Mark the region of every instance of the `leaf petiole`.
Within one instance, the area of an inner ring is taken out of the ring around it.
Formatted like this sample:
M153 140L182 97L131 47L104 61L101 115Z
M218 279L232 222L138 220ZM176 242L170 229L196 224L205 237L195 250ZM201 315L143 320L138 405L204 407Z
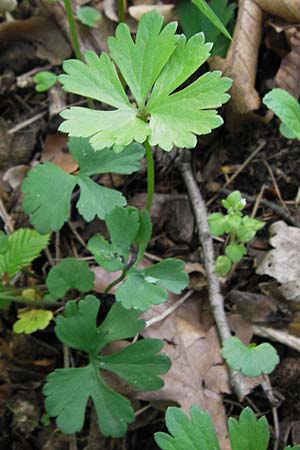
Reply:
M144 143L146 151L147 169L147 194L146 207L149 212L150 212L153 199L154 191L154 185L155 181L154 174L154 161L153 157L152 148L149 142L148 137Z
M106 294L108 294L111 289L124 279L127 274L127 271L125 270L123 270L121 275L106 287L103 293Z

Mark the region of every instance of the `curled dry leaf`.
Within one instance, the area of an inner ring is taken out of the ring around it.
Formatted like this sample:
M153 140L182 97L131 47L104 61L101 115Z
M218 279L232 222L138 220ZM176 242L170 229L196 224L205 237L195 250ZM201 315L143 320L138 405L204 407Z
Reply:
M270 228L271 237L270 242L273 248L266 255L264 259L258 267L256 272L261 275L268 275L276 279L281 285L279 289L281 293L287 300L295 302L300 302L300 267L299 263L300 243L300 229L295 227L288 226L284 222L280 221L273 224Z
M150 11L155 10L159 11L160 13L163 17L165 22L169 22L175 18L175 5L173 4L150 5L143 4L142 5L138 5L132 6L129 7L128 11L131 16L132 17L138 21L139 21L144 14Z
M300 21L300 0L255 0L258 5L266 12L275 16L282 18L291 23L296 23Z
M258 93L255 88L256 74L258 54L262 33L262 28L263 12L254 0L240 0L237 20L234 32L233 39L225 60L218 58L213 58L210 66L214 69L219 69L224 71L226 75L233 79L233 85L231 91L231 100L227 107L227 114L228 126L235 129L242 117L246 119L248 115L260 107L260 98Z
M290 45L291 51L282 59L280 67L276 75L275 79L277 86L287 91L297 99L299 98L300 94L300 31L296 28L292 28L287 31L288 38ZM299 12L300 10L300 2L299 4Z
M29 19L23 20L17 20L9 22L4 22L0 24L0 42L4 43L9 42L28 41L33 43L36 47L37 56L42 59L47 59L51 64L56 65L61 64L63 60L69 58L71 55L71 48L63 36L54 22L49 17L35 16Z

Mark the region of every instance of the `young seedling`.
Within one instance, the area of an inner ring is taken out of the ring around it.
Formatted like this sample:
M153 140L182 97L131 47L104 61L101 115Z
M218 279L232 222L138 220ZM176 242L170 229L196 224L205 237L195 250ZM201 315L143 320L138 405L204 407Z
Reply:
M234 191L224 200L221 201L228 214L217 213L211 214L208 219L212 236L218 236L227 235L229 239L229 243L225 246L225 254L218 257L216 261L216 271L219 276L226 276L230 271L233 263L238 263L247 252L245 244L253 239L257 231L264 227L264 223L243 214L242 211L246 203L239 191Z
M57 80L57 76L53 73L49 71L41 71L36 74L33 78L34 83L36 83L36 87L35 88L37 92L44 92L48 90L55 85Z
M76 18L83 24L91 28L97 28L98 26L98 22L101 18L101 14L96 8L88 6L83 6L79 8L78 8L76 12Z

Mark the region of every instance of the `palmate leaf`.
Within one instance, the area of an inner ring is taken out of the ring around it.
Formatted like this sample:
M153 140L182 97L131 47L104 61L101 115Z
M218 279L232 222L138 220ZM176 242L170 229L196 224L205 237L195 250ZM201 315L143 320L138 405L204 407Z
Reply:
M110 172L125 174L130 174L139 169L140 161L144 155L144 148L138 144L133 143L123 150L119 156L109 149L105 149L101 152L96 153L85 138L71 138L68 143L71 154L81 167L78 175L70 175L51 162L41 164L30 170L22 185L22 191L24 195L23 208L26 213L31 215L31 222L37 230L43 233L53 230L58 231L68 219L70 214L72 192L77 184L80 188L80 196L76 206L79 212L86 221L92 221L96 216L102 219L116 206L124 206L126 201L122 194L115 190L104 187L92 180L89 176Z
M13 327L13 331L18 334L21 333L30 334L36 331L45 329L53 318L53 313L50 311L39 309L29 309L31 310L20 312L18 314L18 320L14 323Z
M279 357L274 347L267 343L264 343L257 346L254 344L246 345L236 337L233 336L226 339L223 344L222 353L223 358L225 359L227 363L232 369L240 372L249 377L256 377L262 374L270 374L279 362Z
M94 273L90 270L87 262L78 260L74 258L67 258L62 260L55 266L51 268L47 277L46 282L50 294L54 299L63 298L66 293L69 289L75 289L83 293L93 290L94 278Z
M50 416L55 417L58 427L65 433L70 434L81 430L84 422L85 412L89 398L92 398L96 411L99 428L102 434L117 437L124 436L128 424L134 421L134 413L129 401L106 384L101 375L101 369L116 373L138 389L152 390L162 387L163 383L159 376L167 371L170 366L170 361L166 356L157 354L161 349L163 343L154 339L148 339L129 345L119 352L104 356L98 355L99 351L109 343L119 339L132 337L142 330L145 323L138 319L139 312L131 310L127 311L118 304L114 304L101 325L97 327L97 318L101 302L94 296L87 296L85 300L80 301L78 305L71 301L66 306L65 317L61 316L57 317L56 333L60 340L71 347L87 352L89 356L89 363L86 367L67 369L58 369L49 375L44 389L46 410Z
M130 104L120 83L116 80L117 76L112 63L107 55L99 57L89 52L86 56L87 64L71 60L64 67L67 75L59 76L64 88L69 92L92 97L115 108L111 111L90 110L86 108L73 107L63 112L62 117L66 119L59 128L73 136L88 136L95 151L112 146L117 153L133 140L143 143L149 135L151 145L158 145L164 150L169 151L174 145L189 148L196 146L196 135L206 134L223 123L215 110L230 98L226 91L231 87L231 80L221 77L219 72L208 73L194 82L191 86L174 93L207 59L210 54L211 44L205 44L203 34L199 33L186 42L186 38L175 34L177 23L171 23L162 29L163 17L155 10L144 15L139 23L135 43L132 39L129 28L124 23L118 26L115 37L109 39L110 55L120 70L131 91L138 108ZM104 86L108 83L104 65L112 76L110 95L106 99Z
M19 229L8 237L6 251L2 254L0 254L0 274L6 273L11 277L24 267L28 266L33 260L39 256L41 252L48 244L50 236L48 234L44 235L39 234L37 231L29 229Z

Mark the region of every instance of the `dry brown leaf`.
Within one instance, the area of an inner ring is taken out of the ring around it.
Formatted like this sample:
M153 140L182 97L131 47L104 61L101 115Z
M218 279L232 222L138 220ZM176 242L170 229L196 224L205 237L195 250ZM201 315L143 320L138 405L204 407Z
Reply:
M30 168L26 165L17 165L13 167L12 167L5 172L3 176L3 181L6 181L10 186L13 190L19 188L28 171Z
M258 267L256 271L259 274L263 275L268 275L276 279L282 286L278 289L284 297L289 301L298 302L300 301L300 267L299 263L300 245L300 229L286 225L282 220L273 224L270 228L271 237L270 242L273 248L266 255L264 259Z
M17 5L17 1L15 0L0 0L0 13L6 12L10 12L14 10L15 9Z
M300 21L300 0L255 0L258 5L265 11L269 13L278 17L282 18L291 23L296 23Z
M78 169L78 165L70 153L66 151L67 135L62 133L55 133L57 134L49 135L45 138L41 160L41 162L50 161L58 166L67 173L71 173Z
M291 51L282 59L280 67L276 75L275 79L277 86L288 91L292 95L297 99L299 98L300 94L300 32L295 28L288 30L290 47Z
M150 11L156 10L160 12L163 17L165 22L168 22L174 19L176 14L175 9L174 10L175 6L174 4L165 4L157 5L141 4L143 5L139 5L131 6L129 7L128 11L131 16L132 17L138 21L139 21L144 14Z
M232 128L237 126L235 125L240 122L242 116L246 116L260 107L260 98L255 88L256 74L258 54L262 33L262 27L263 13L260 7L252 0L240 0L237 20L232 41L225 61L220 58L214 58L211 63L213 68L218 68L224 71L226 75L233 79L233 85L231 91L231 100L228 105L227 110L227 114L228 126Z
M28 41L33 42L37 49L37 56L42 59L47 59L51 64L56 65L61 64L63 60L71 56L71 48L60 32L57 26L49 17L37 16L24 20L17 20L9 22L4 22L0 24L0 43L24 41Z

